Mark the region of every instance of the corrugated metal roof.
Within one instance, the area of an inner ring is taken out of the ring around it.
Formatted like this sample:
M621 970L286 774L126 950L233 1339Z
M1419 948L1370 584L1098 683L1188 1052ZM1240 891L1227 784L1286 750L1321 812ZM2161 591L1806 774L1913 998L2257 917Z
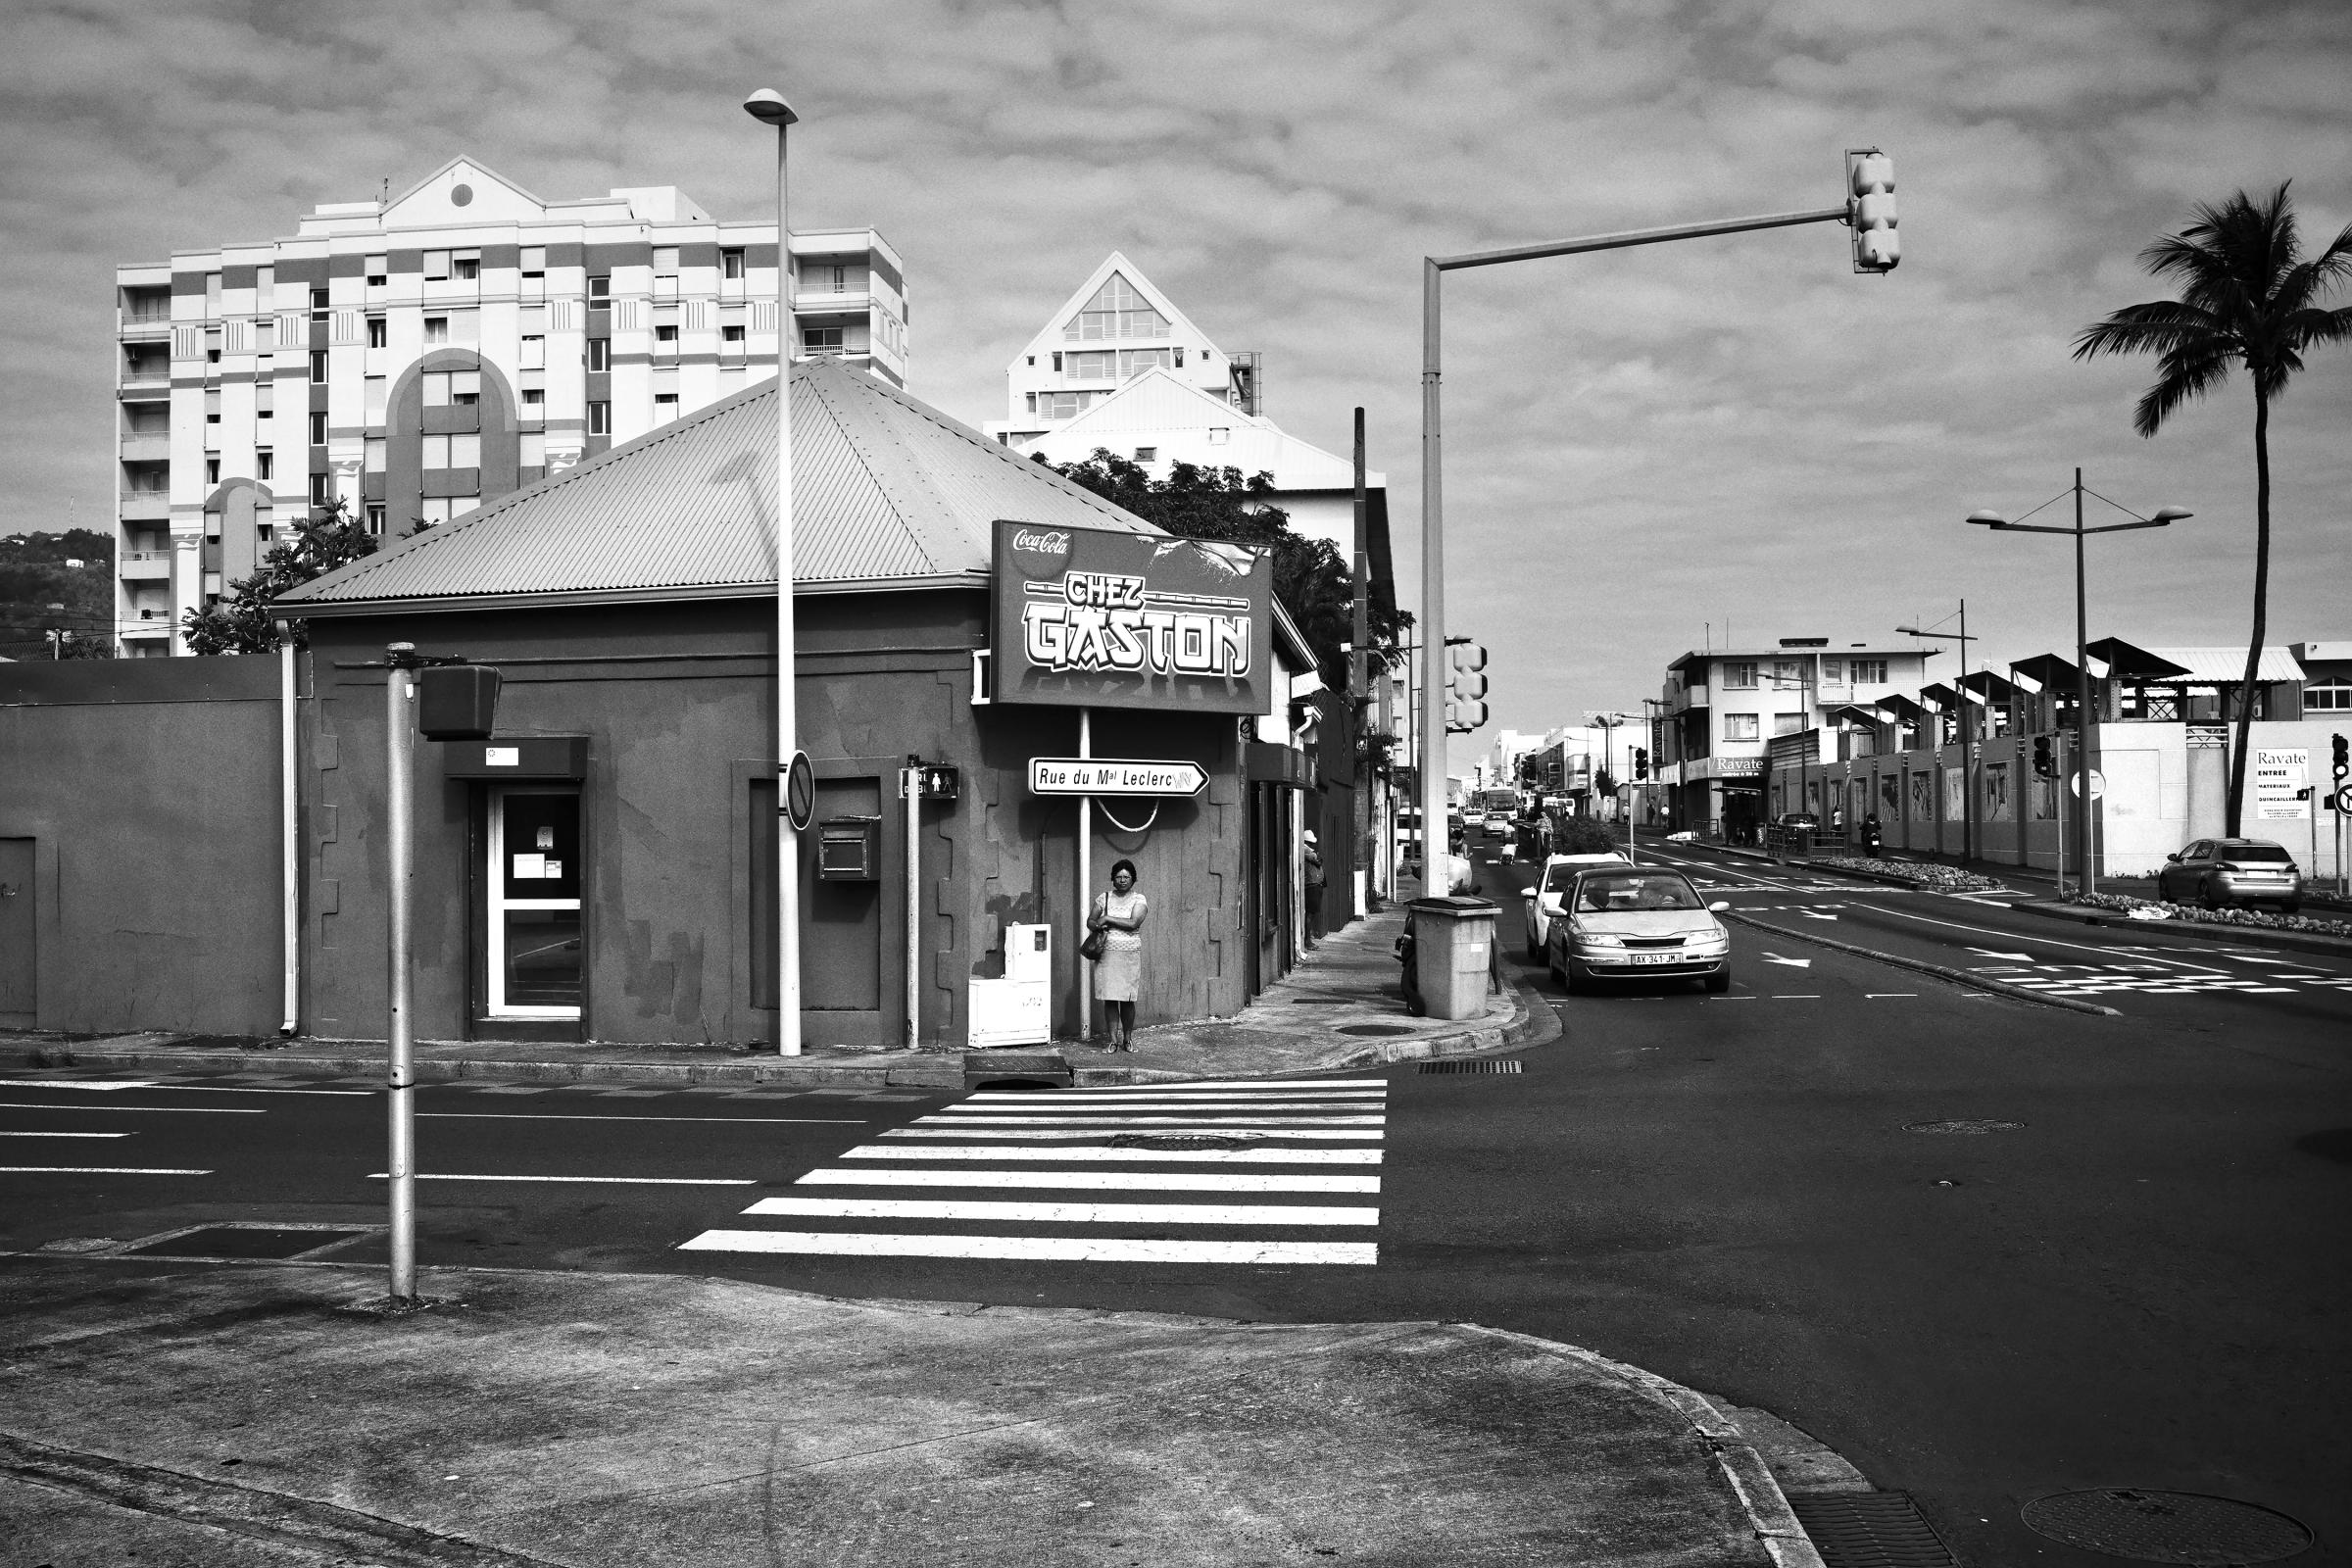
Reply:
M441 526L424 531L292 591L277 603L323 607L399 600L735 589L748 593L774 589L774 385L771 379ZM994 520L1156 532L1150 524L861 371L819 360L792 367L796 583L880 583L989 571Z
M2232 682L2243 680L2247 650L2243 644L2231 647L2150 648L2145 651L2184 668L2188 673L2180 679L2190 683ZM2302 668L2285 646L2267 646L2262 650L2256 679L2266 682L2300 682L2306 677Z

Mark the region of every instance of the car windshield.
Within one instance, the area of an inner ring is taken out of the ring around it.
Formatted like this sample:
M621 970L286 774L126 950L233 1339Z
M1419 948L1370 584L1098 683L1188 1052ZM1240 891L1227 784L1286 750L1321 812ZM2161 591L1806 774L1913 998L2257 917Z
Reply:
M2279 846L2264 843L2227 844L2222 847L2223 857L2235 861L2270 863L2291 863L2291 856Z
M1586 876L1580 884L1575 906L1580 912L1612 912L1645 910L1692 910L1702 907L1692 887L1677 874L1609 874Z

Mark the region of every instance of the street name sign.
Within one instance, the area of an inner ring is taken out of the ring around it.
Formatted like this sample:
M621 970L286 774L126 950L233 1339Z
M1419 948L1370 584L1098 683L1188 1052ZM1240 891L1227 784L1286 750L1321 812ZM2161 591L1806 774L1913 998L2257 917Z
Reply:
M1042 796L1074 796L1187 797L1200 795L1207 785L1207 772L1197 763L1185 760L1057 758L1030 759L1030 792Z

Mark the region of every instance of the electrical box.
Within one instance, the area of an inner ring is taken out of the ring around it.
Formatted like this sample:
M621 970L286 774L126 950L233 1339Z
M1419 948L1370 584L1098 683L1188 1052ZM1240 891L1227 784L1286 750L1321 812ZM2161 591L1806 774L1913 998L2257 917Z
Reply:
M481 664L430 665L416 671L418 730L425 739L435 741L486 740L492 737L502 678L499 669Z
M879 819L870 817L832 818L819 823L817 879L823 881L872 882L880 880Z
M972 1049L1048 1043L1052 1036L1051 998L1053 951L1052 928L1044 924L1009 924L1004 927L1004 974L1003 979L970 978L967 982L969 1044Z

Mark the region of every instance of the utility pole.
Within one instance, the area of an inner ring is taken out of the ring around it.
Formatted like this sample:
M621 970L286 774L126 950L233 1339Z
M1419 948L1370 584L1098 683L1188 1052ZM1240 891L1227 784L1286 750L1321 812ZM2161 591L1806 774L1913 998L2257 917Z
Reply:
M1360 405L1353 410L1353 468L1351 575L1353 594L1348 696L1349 741L1354 753L1350 770L1354 790L1351 825L1356 843L1349 848L1351 860L1369 847L1371 829L1370 771L1359 764L1365 753L1365 731L1372 667L1369 623L1368 515L1365 412ZM1361 870L1367 887L1372 880L1369 857ZM1354 917L1353 891L1350 887L1349 917Z

